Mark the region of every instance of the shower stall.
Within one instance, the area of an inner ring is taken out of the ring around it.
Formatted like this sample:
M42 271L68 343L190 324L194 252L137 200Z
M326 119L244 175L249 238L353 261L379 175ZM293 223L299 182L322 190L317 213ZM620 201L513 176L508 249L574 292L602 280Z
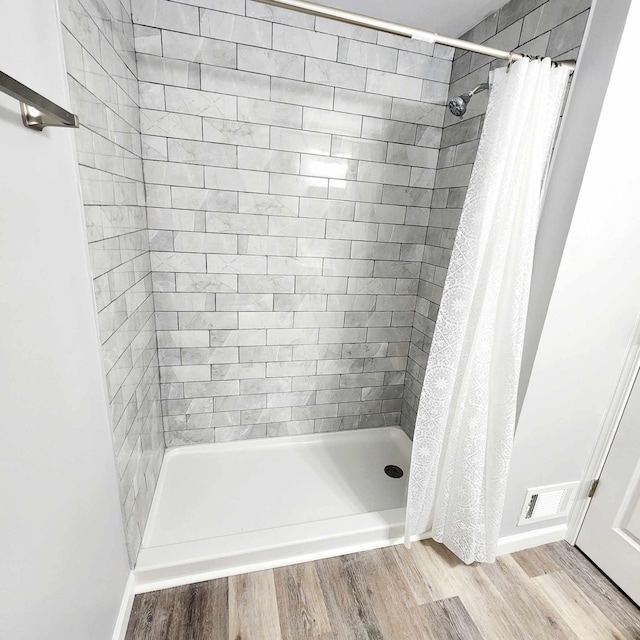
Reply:
M131 560L143 590L401 541L406 484L417 405L444 281L486 109L486 82L496 49L457 50L422 32L414 38L249 0L198 1L134 0L127 2L60 0L71 101L81 123L76 142L121 494ZM585 26L589 2L530 20L539 3L514 1L466 34L470 42L503 41L503 47L529 54L575 59ZM450 97L461 95L447 110Z

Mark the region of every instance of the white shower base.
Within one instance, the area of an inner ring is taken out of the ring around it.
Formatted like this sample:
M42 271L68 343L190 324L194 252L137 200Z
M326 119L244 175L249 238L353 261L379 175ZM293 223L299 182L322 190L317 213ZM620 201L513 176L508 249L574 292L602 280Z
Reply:
M404 526L405 498L412 443L400 428L382 428L181 447L168 450L165 456L135 572L139 592L327 557L401 542ZM390 464L399 466L406 472L401 479L389 478L383 468Z

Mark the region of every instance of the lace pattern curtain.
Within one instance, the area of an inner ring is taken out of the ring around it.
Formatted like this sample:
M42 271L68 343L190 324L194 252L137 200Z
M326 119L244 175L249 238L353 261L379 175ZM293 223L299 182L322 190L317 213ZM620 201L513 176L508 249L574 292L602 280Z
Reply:
M517 394L535 241L540 213L543 184L566 90L569 70L552 66L550 60L522 60L492 73L490 98L483 131L452 254L427 366L417 415L408 492L406 538L432 530L432 537L448 547L466 563L495 560L513 440Z

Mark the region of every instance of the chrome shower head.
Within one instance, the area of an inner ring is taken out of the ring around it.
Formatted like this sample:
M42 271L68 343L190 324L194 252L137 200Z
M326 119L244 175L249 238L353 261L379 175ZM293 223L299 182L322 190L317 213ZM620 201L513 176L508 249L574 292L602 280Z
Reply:
M466 111L467 105L472 97L470 93L465 93L449 101L448 107L450 111L453 115L458 117L462 117Z
M448 104L448 108L453 115L458 117L462 117L466 111L468 104L475 93L489 89L488 83L483 83L478 85L469 92L461 95L450 100Z

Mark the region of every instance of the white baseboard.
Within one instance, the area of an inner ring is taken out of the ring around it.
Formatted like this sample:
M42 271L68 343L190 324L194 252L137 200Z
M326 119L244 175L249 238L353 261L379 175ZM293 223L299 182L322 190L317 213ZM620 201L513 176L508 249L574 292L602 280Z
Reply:
M136 584L134 572L131 571L126 583L112 638L112 640L124 640L125 638L131 612L136 591Z
M135 594L198 581L217 578L260 569L277 567L286 564L295 564L348 553L358 552L389 545L402 544L403 538L399 537L382 543L378 541L372 544L357 545L348 549L336 549L314 555L302 556L293 560L289 558L284 562L267 562L259 566L243 566L238 569L228 569L208 575L194 574L190 576L182 576L180 580L174 581L156 581L136 580L135 573L131 572L126 584L119 613L113 635L113 640L124 640ZM567 525L563 524L504 537L499 539L497 555L504 555L550 543L565 540L567 533ZM412 537L412 541L431 537L429 533L419 536Z
M565 539L567 534L567 525L564 524L526 532L510 536L499 538L497 556L504 555L550 543L560 541Z

